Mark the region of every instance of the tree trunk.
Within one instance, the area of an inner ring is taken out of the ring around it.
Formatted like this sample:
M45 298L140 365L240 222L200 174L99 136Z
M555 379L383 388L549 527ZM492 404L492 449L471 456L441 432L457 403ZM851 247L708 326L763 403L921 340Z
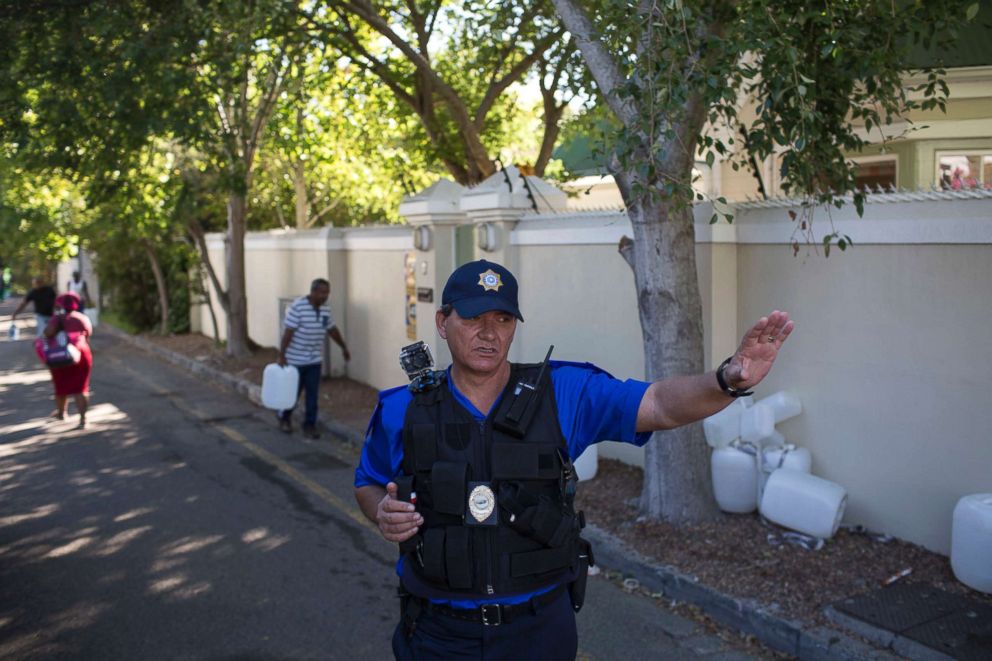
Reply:
M204 295L205 303L208 308L212 324L213 332L213 337L215 344L219 344L220 340L219 325L215 309L212 303L212 299L210 295L209 289L205 287ZM199 276L202 283L202 273L200 271Z
M560 132L560 121L564 106L560 108L555 105L553 97L549 106L546 99L544 110L545 114L544 121L544 132L540 149L535 164L535 172L536 176L543 177L547 166L551 159L554 148Z
M227 291L229 306L227 313L227 355L240 358L248 356L250 351L247 323L247 311L245 257L245 245L247 202L245 194L238 192L230 192L228 203L228 221L226 261L228 282Z
M158 294L160 310L160 334L165 335L168 333L169 323L169 301L167 288L164 276L156 253L150 241L143 241L145 253L149 260L156 284Z
M226 314L229 310L229 305L227 292L221 285L209 256L209 250L205 238L205 232L199 221L195 219L191 219L188 224L188 230L198 249L201 258L201 262L212 284L223 309ZM214 338L219 340L219 333Z
M302 160L296 159L292 164L292 173L294 189L295 215L295 227L300 230L305 229L310 225L310 206L306 184L304 164Z
M698 374L703 371L702 307L696 268L694 231L691 207L678 208L670 201L652 202L646 198L644 202L628 209L635 235L630 251L630 261L634 270L643 338L647 380L652 381L678 375ZM717 514L709 472L709 455L700 422L673 430L657 432L645 451L644 480L639 508L647 515L678 525L706 520Z

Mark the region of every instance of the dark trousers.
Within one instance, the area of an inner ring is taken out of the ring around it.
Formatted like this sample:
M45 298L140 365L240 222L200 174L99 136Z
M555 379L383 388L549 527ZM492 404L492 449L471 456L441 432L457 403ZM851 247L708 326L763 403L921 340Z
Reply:
M535 613L521 616L506 624L487 626L479 622L462 621L428 611L423 612L418 619L413 635L408 638L402 620L395 630L392 643L396 661L446 661L450 660L495 661L574 661L577 653L577 635L575 617L568 592L564 590L561 595L551 603L539 608Z
M321 377L321 363L295 367L299 374L299 382L297 396L298 401L300 392L305 391L305 417L304 424L308 426L316 425L320 381ZM295 409L295 407L281 411L280 418L284 420L290 420L292 414Z

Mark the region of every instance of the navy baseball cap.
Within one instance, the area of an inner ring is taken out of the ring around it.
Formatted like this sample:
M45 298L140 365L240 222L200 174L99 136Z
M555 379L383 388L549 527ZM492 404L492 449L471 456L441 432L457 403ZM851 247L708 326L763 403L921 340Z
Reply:
M518 284L512 273L500 264L483 260L478 260L462 265L453 272L446 282L442 295L442 305L452 305L461 318L472 318L489 311L498 310L513 314L518 320L523 321L518 304Z

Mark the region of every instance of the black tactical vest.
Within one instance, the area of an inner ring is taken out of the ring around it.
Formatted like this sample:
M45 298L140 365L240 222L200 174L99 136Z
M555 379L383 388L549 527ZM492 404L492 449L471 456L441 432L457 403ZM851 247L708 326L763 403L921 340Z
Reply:
M404 457L402 467L404 476L398 479L400 498L412 493L424 521L417 535L399 546L406 559L403 581L409 591L424 597L462 599L483 595L522 593L570 580L577 567L582 516L573 510L575 475L560 426L548 369L537 389L533 415L523 433L505 424L518 382L535 383L541 365L511 365L510 381L495 410L481 423L456 401L446 382L427 392L416 393L407 410L403 430Z

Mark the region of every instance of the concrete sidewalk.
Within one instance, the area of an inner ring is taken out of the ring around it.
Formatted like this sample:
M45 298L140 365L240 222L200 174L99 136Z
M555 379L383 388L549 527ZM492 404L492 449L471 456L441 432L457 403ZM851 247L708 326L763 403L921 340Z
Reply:
M622 541L593 525L589 525L584 534L594 545L598 562L602 570L620 572L626 577L633 578L651 593L664 595L667 600L694 604L719 623L745 634L752 635L769 647L794 657L804 659L886 659L907 658L891 649L881 649L835 629L810 626L801 621L782 618L754 601L731 597L699 583L694 577L682 574L670 567L658 565L625 546ZM99 332L110 334L237 392L260 405L260 389L258 385L207 366L197 361L103 323ZM364 440L362 431L342 424L322 412L319 422L334 435L359 448ZM936 659L949 657L928 654L914 658Z

